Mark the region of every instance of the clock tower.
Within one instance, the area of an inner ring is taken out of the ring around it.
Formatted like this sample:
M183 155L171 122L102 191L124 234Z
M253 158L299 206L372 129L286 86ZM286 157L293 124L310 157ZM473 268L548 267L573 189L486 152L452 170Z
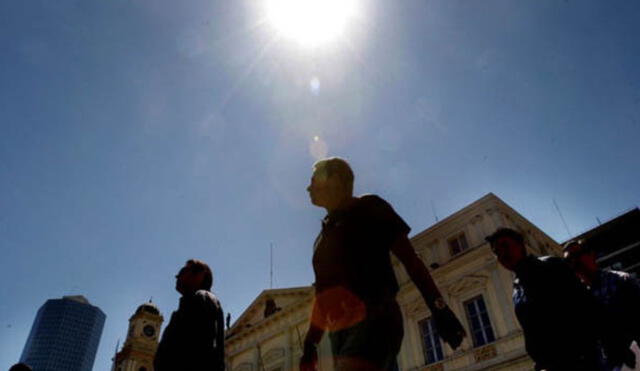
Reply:
M153 361L159 340L161 325L164 320L156 305L150 301L139 306L136 311L129 320L129 328L126 340L121 350L114 356L112 371L153 371Z

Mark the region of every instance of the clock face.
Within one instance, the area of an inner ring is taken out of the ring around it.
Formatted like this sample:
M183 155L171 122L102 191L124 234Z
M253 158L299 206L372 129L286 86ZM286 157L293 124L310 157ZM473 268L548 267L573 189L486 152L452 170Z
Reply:
M154 327L150 325L146 325L143 329L143 333L148 337L150 337L154 336L155 332L155 328Z

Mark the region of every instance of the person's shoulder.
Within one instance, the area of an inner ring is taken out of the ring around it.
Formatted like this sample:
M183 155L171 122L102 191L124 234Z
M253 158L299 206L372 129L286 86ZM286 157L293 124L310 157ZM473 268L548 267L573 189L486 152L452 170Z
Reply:
M600 271L602 275L614 280L626 281L627 280L631 279L631 276L627 273L626 272L613 270L604 269Z
M211 292L207 290L202 289L197 291L196 290L195 296L199 298L201 300L207 301L218 302L218 300L216 296Z
M364 194L357 197L359 203L367 203L374 204L379 203L388 204L384 199L377 195L373 194Z
M358 208L371 210L376 211L376 210L382 212L386 210L392 210L392 206L385 200L381 197L377 195L373 194L364 194L355 198L357 199L356 203Z
M393 207L385 200L381 197L377 195L373 194L364 194L357 197L354 206L353 210L357 210L358 213L363 213L367 215L372 216L379 218L386 218L394 213Z
M196 298L201 302L207 304L211 304L218 308L220 308L221 307L220 302L216 296L211 292L203 289L204 290L198 290L195 294Z
M603 279L621 287L624 287L637 293L640 293L640 282L627 272L612 270L603 269L601 272Z
M538 260L547 264L552 265L566 265L566 264L563 259L555 256L547 255L549 256L545 256L537 257Z
M545 269L556 272L561 272L565 273L571 271L571 269L564 259L554 256L543 256L541 257L537 257L537 259Z

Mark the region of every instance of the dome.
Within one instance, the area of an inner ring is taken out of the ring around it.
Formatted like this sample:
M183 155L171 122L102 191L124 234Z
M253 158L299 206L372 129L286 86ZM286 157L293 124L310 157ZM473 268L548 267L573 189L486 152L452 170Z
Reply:
M156 315L160 315L160 312L158 308L155 304L150 301L141 305L140 305L136 311L136 315L137 314L144 312L150 313Z

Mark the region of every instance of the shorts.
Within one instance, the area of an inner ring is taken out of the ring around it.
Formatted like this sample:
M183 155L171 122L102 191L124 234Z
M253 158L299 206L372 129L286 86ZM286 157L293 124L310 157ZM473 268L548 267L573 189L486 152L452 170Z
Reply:
M393 370L400 349L404 333L402 315L397 302L393 301L382 304L367 305L367 318L352 327L329 333L336 371L367 370Z

